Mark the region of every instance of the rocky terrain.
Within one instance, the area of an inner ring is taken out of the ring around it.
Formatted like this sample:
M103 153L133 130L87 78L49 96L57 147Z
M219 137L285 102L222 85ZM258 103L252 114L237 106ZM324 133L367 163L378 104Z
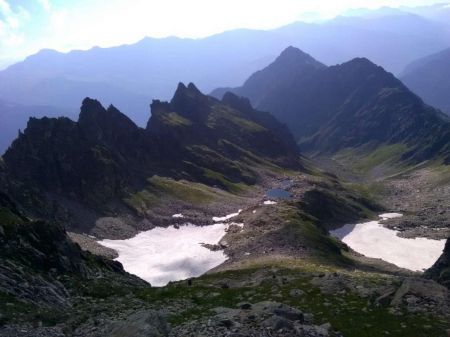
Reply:
M119 266L83 252L66 237L61 226L57 231L59 239L42 237L43 228L35 225L35 233L32 237L52 245L62 240L66 242L57 251L70 251L72 264L60 267L49 260L49 283L40 286L41 291L51 292L52 296L45 295L45 299L64 298L64 311L34 301L39 297L21 296L34 282L6 286L8 290L14 289L16 293L3 294L6 305L1 312L3 325L0 329L0 336L184 336L357 336L363 331L370 336L386 335L395 336L444 336L448 328L450 299L448 289L435 282L379 261L365 258L351 252L342 244L327 235L327 230L340 224L371 216L380 208L360 194L346 188L330 175L318 171L313 174L292 174L272 180L272 187L284 188L292 195L290 200L278 200L273 204L263 204L267 197L264 192L251 197L239 215L229 221L244 222L243 228L232 226L220 243L230 257L226 263L198 278L173 283L161 288L154 288L124 273ZM7 237L7 247L19 237L26 243L27 233ZM73 256L80 256L79 267L68 274L66 270L77 261ZM17 246L12 256L24 256L22 246ZM5 208L16 214L12 203L5 198ZM3 270L4 274L10 276L12 270ZM84 261L92 261L84 268ZM17 213L18 218L28 221ZM286 178L291 182L285 185Z
M429 168L425 168L390 178L385 182L383 195L387 204L391 205L391 208L406 213L402 219L397 219L388 223L388 227L400 230L403 237L427 237L437 239L445 239L450 237L450 184L447 177L450 177L448 168L444 167L433 167Z
M450 187L449 180L450 175L448 165L443 165L439 162L425 162L417 166L407 165L399 165L388 156L381 156L375 159L370 155L351 152L337 155L332 158L319 157L315 159L317 164L336 174L342 181L346 181L345 186L357 190L376 201L387 209L404 214L401 218L391 219L384 224L388 227L400 231L399 235L406 238L421 237L427 237L433 239L444 239L449 237L449 215L448 210L450 209L449 198Z
M53 327L41 327L6 325L0 331L1 336L13 336L19 330L23 336L220 336L360 336L361 330L370 335L388 334L394 336L444 336L448 320L448 290L432 281L377 272L372 273L343 270L330 271L326 266L309 265L298 260L288 267L280 267L278 262L274 260L263 264L255 264L246 268L210 274L197 279L175 283L163 288L130 288L112 289L100 281L93 289L86 287L83 302L75 301L70 320Z
M220 100L204 95L192 84L181 84L170 102L153 101L151 117L145 129L138 127L112 105L106 109L96 100L85 98L78 122L65 118L32 119L0 161L0 301L0 336L134 337L139 336L334 336L359 337L363 336L438 337L449 335L450 299L448 284L448 243L441 258L424 275L403 269L384 261L360 255L329 234L330 230L349 224L378 218L378 214L389 211L402 212L406 216L384 223L407 237L445 238L448 234L449 179L445 123L393 77L366 60L359 59L330 69L301 53L301 61L308 64L292 77L317 71L348 76L349 89L362 74L367 77L366 85L359 88L366 98L375 95L382 105L361 116L363 134L355 132L347 145L356 140L361 144L375 135L373 128L383 116L384 103L390 112L399 108L401 119L418 113L411 123L382 135L411 142L414 137L428 137L430 131L439 131L427 144L407 151L396 143L386 145L375 137L378 146L340 150L326 159L315 157L313 161L299 155L295 140L287 126L279 122L270 114L253 109L248 99L227 92ZM228 259L202 276L155 287L124 271L122 264L111 260L118 253L99 244L100 239L126 239L153 228L189 223L199 226L211 225L215 219L239 211L234 217L220 220L227 224L226 234L216 243L205 248L224 251ZM343 104L343 115L365 105L355 98L353 103ZM281 59L297 60L298 51L289 50ZM385 84L397 86L381 97L379 89ZM413 165L426 154L434 160ZM415 130L422 121L431 128ZM406 99L400 103L390 95Z

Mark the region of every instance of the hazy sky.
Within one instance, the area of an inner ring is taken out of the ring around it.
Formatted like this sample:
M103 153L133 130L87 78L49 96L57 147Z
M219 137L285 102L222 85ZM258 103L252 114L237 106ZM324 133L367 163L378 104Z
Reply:
M135 42L145 36L160 37L170 36L191 37L202 37L227 30L239 28L269 29L298 20L309 20L313 18L330 18L350 8L377 8L383 6L408 6L427 5L444 1L424 0L219 0L61 0L0 0L0 68L44 48L50 48L62 51L74 49L86 49L96 45L104 47Z

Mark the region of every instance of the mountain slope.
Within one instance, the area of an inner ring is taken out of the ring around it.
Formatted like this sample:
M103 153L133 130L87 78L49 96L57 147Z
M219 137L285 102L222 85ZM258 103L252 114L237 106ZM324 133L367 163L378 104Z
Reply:
M110 284L116 286L146 286L145 282L125 272L120 264L91 254L83 251L69 239L63 227L54 223L30 220L22 214L14 203L0 188L0 244L2 248L0 252L0 297L3 303L9 303L1 306L2 324L9 321L22 320L37 321L45 315L55 320L66 319L66 311L72 308L74 297L83 295L77 287L77 282L82 282L88 288L95 283L107 279Z
M135 215L135 210L131 209L128 200L147 185L150 178L156 176L202 183L234 192L258 181L261 170L280 168L300 168L300 163L296 145L287 128L267 113L254 111L248 102L230 94L222 102L204 95L192 84L187 87L180 83L171 102L153 101L152 106L152 115L145 130L140 128L112 105L105 110L98 101L87 98L83 101L78 123L66 118L54 118L30 119L27 127L12 144L3 157L7 173L13 182L10 187L11 194L21 201L27 197L27 209L35 216L60 219L76 229L88 231L100 216L119 214ZM31 202L29 195L36 195Z
M381 145L402 144L402 159L410 159L414 161L420 161L432 158L442 157L448 162L450 158L450 125L448 120L438 111L426 105L391 74L364 58L358 58L340 65L329 67L318 67L309 60L305 60L304 53L294 48L288 48L283 54L289 53L294 61L285 64L281 56L273 64L258 73L260 77L258 86L248 80L241 88L231 89L238 95L252 94L250 98L255 102L258 109L270 111L278 118L289 126L303 150L313 153L334 153L347 148L361 148L365 146L372 150ZM279 83L273 87L264 87L259 83ZM272 72L271 69L281 69L285 67L292 71ZM213 95L221 94L218 89Z
M401 80L413 91L421 97L428 103L441 109L450 115L450 99L448 93L450 90L450 49L447 49L436 54L431 55L418 60L408 65L404 71L400 76Z

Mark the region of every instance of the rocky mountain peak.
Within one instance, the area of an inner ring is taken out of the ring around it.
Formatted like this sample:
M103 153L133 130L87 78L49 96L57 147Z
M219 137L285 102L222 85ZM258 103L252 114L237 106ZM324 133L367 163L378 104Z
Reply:
M188 97L194 98L200 96L202 96L202 94L198 88L192 83L190 83L186 86L184 83L180 82L177 87L176 91L172 99L173 100L175 100L183 98L187 96Z
M85 98L82 104L78 122L80 128L88 139L95 140L110 138L116 138L122 135L126 137L132 132L137 130L138 128L129 118L112 105L110 105L106 110L99 101L89 98Z
M187 87L188 90L192 92L194 92L198 94L202 94L198 88L196 87L194 83L190 82Z
M281 53L273 63L292 64L302 64L307 65L305 64L312 65L318 67L323 67L324 65L316 60L311 56L298 48L290 46L285 49Z
M211 98L207 96L202 94L196 86L192 83L189 83L187 87L183 83L179 83L176 91L170 103L172 111L176 111L182 116L194 121L199 121L203 120L206 116L208 110L211 103Z
M100 113L105 110L104 109L100 102L98 100L89 98L90 97L85 97L87 98L83 99L80 111L80 118L91 115L95 113Z

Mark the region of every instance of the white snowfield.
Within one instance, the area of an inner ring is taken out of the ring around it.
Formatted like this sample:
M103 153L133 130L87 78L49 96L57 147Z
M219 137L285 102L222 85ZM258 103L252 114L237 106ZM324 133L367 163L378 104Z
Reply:
M238 212L234 213L232 213L228 215L221 217L212 217L212 220L215 222L219 222L226 221L230 219L239 215L242 210L243 209L239 209Z
M442 253L445 245L445 240L433 240L425 238L420 238L408 239L397 236L398 231L393 230L386 228L377 221L356 224L349 224L330 232L330 234L340 239L355 251L368 257L379 258L403 268L415 271L422 271L432 266ZM402 216L402 214L396 213L386 213L378 216L383 220Z
M208 226L197 226L190 224L181 225L178 229L172 226L166 228L158 227L138 234L132 238L124 240L103 240L98 242L102 245L114 249L120 255L115 259L121 263L126 271L139 277L149 282L154 286L165 286L168 282L181 280L199 276L226 261L227 257L222 250L215 251L205 248L202 244L217 244L226 233L229 226L234 225L241 227L245 225L241 223L225 223L221 222ZM240 211L220 218L227 220L239 214Z
M274 205L278 203L276 202L271 200L267 200L262 203L265 205Z

